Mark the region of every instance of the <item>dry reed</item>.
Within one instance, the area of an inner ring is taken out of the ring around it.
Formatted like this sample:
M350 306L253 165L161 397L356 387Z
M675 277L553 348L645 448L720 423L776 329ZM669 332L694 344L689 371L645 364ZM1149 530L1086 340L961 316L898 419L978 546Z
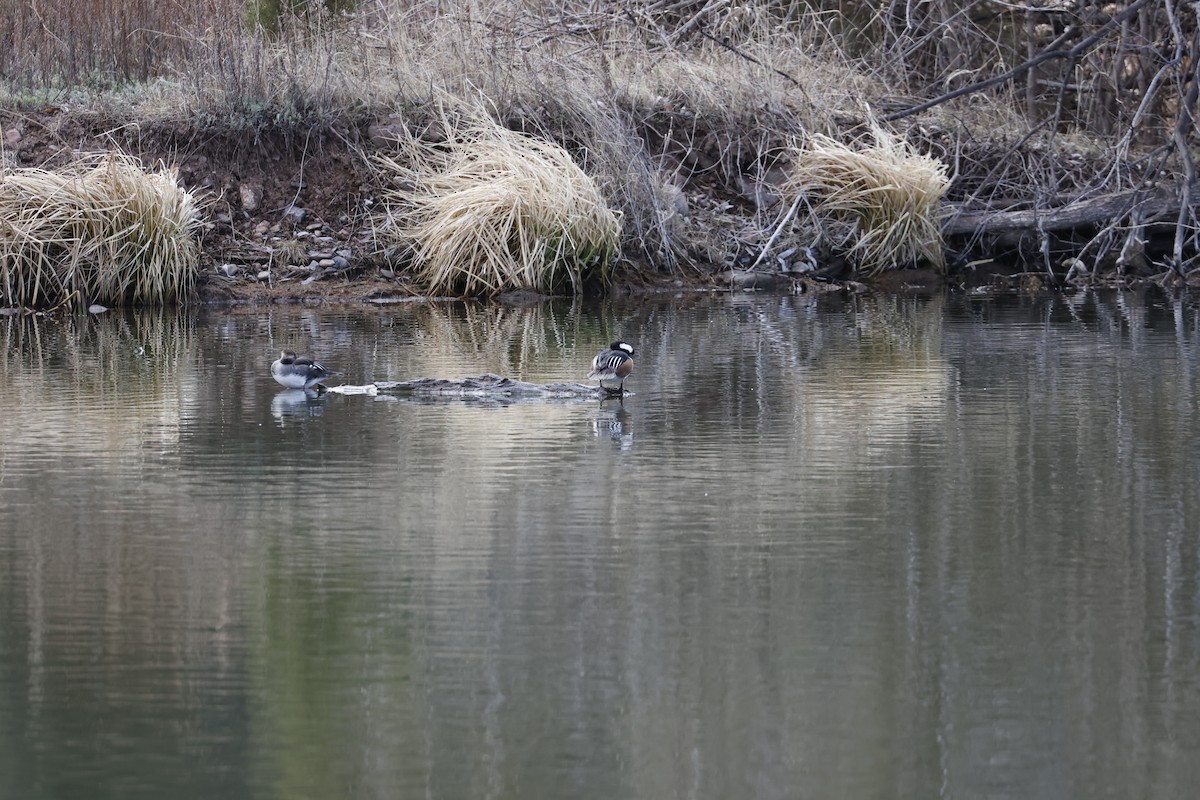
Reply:
M595 183L559 145L488 123L446 124L449 136L443 144L431 144L410 136L400 141L397 154L377 157L377 164L391 180L385 196L388 211L376 230L380 244L410 248L413 256L415 277L433 292L489 293L511 288L555 289L568 282L574 290L593 275L606 280L608 266L618 253L620 230L619 218L606 204Z
M199 257L200 204L196 196L178 186L175 171L164 167L148 173L137 159L118 152L84 157L61 170L23 169L0 175L0 290L7 304L33 307L55 305L74 295L87 302L159 304L172 301L186 294L192 285Z
M941 227L943 215L941 200L950 184L946 166L938 160L915 151L909 144L873 123L870 141L848 146L821 135L813 135L804 146L796 150L784 189L787 196L798 197L808 219L803 223L815 231L818 243L844 253L861 269L873 273L926 260L939 268L944 266Z

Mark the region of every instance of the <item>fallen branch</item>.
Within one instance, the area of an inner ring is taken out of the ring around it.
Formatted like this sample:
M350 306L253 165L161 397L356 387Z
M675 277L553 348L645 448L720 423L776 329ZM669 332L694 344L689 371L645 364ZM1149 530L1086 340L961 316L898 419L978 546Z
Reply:
M1060 231L1100 225L1130 216L1135 210L1142 220L1150 222L1162 217L1178 214L1181 208L1180 197L1195 197L1193 193L1182 192L1178 187L1132 190L1073 201L1053 208L1038 208L1013 211L982 210L960 211L951 215L943 227L943 234L947 236L974 234L996 235L1020 231Z

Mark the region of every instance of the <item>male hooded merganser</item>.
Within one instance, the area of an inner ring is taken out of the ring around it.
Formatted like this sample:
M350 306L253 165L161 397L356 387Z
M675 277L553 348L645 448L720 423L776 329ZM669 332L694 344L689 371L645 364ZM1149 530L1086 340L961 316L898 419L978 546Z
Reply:
M299 357L292 351L283 351L279 359L274 362L271 367L271 376L280 384L291 389L310 389L332 374L327 368L307 357Z
M588 375L589 379L598 379L602 388L613 393L619 393L623 391L623 381L631 373L633 366L632 357L635 351L631 345L623 341L617 341L611 344L609 348L598 353L592 360L592 368ZM604 386L603 380L618 380L618 386L615 390Z

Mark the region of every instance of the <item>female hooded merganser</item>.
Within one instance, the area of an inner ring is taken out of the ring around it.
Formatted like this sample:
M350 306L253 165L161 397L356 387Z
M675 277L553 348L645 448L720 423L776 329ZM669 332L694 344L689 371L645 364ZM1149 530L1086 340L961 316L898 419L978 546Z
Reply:
M635 351L631 345L623 341L617 341L610 344L609 348L598 353L592 360L592 368L588 375L589 379L598 379L602 388L614 393L623 392L623 380L631 373L633 366L632 357ZM618 380L618 386L615 390L604 386L603 380Z
M274 362L271 367L271 376L280 384L291 389L309 389L333 374L327 368L307 357L299 357L292 351L283 351L279 359Z

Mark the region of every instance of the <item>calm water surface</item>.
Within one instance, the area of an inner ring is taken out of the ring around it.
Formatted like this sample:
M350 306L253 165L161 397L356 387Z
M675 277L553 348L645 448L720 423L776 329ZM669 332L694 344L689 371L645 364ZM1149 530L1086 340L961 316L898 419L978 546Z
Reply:
M1200 778L1200 312L1188 303L1126 295L1029 300L729 298L517 309L432 305L347 310L271 309L105 315L64 322L0 318L0 797L5 798L779 798L1177 798L1191 795ZM631 397L618 401L504 403L282 393L267 368L281 347L313 352L349 383L494 372L533 381L581 381L592 353L619 335L639 347Z

